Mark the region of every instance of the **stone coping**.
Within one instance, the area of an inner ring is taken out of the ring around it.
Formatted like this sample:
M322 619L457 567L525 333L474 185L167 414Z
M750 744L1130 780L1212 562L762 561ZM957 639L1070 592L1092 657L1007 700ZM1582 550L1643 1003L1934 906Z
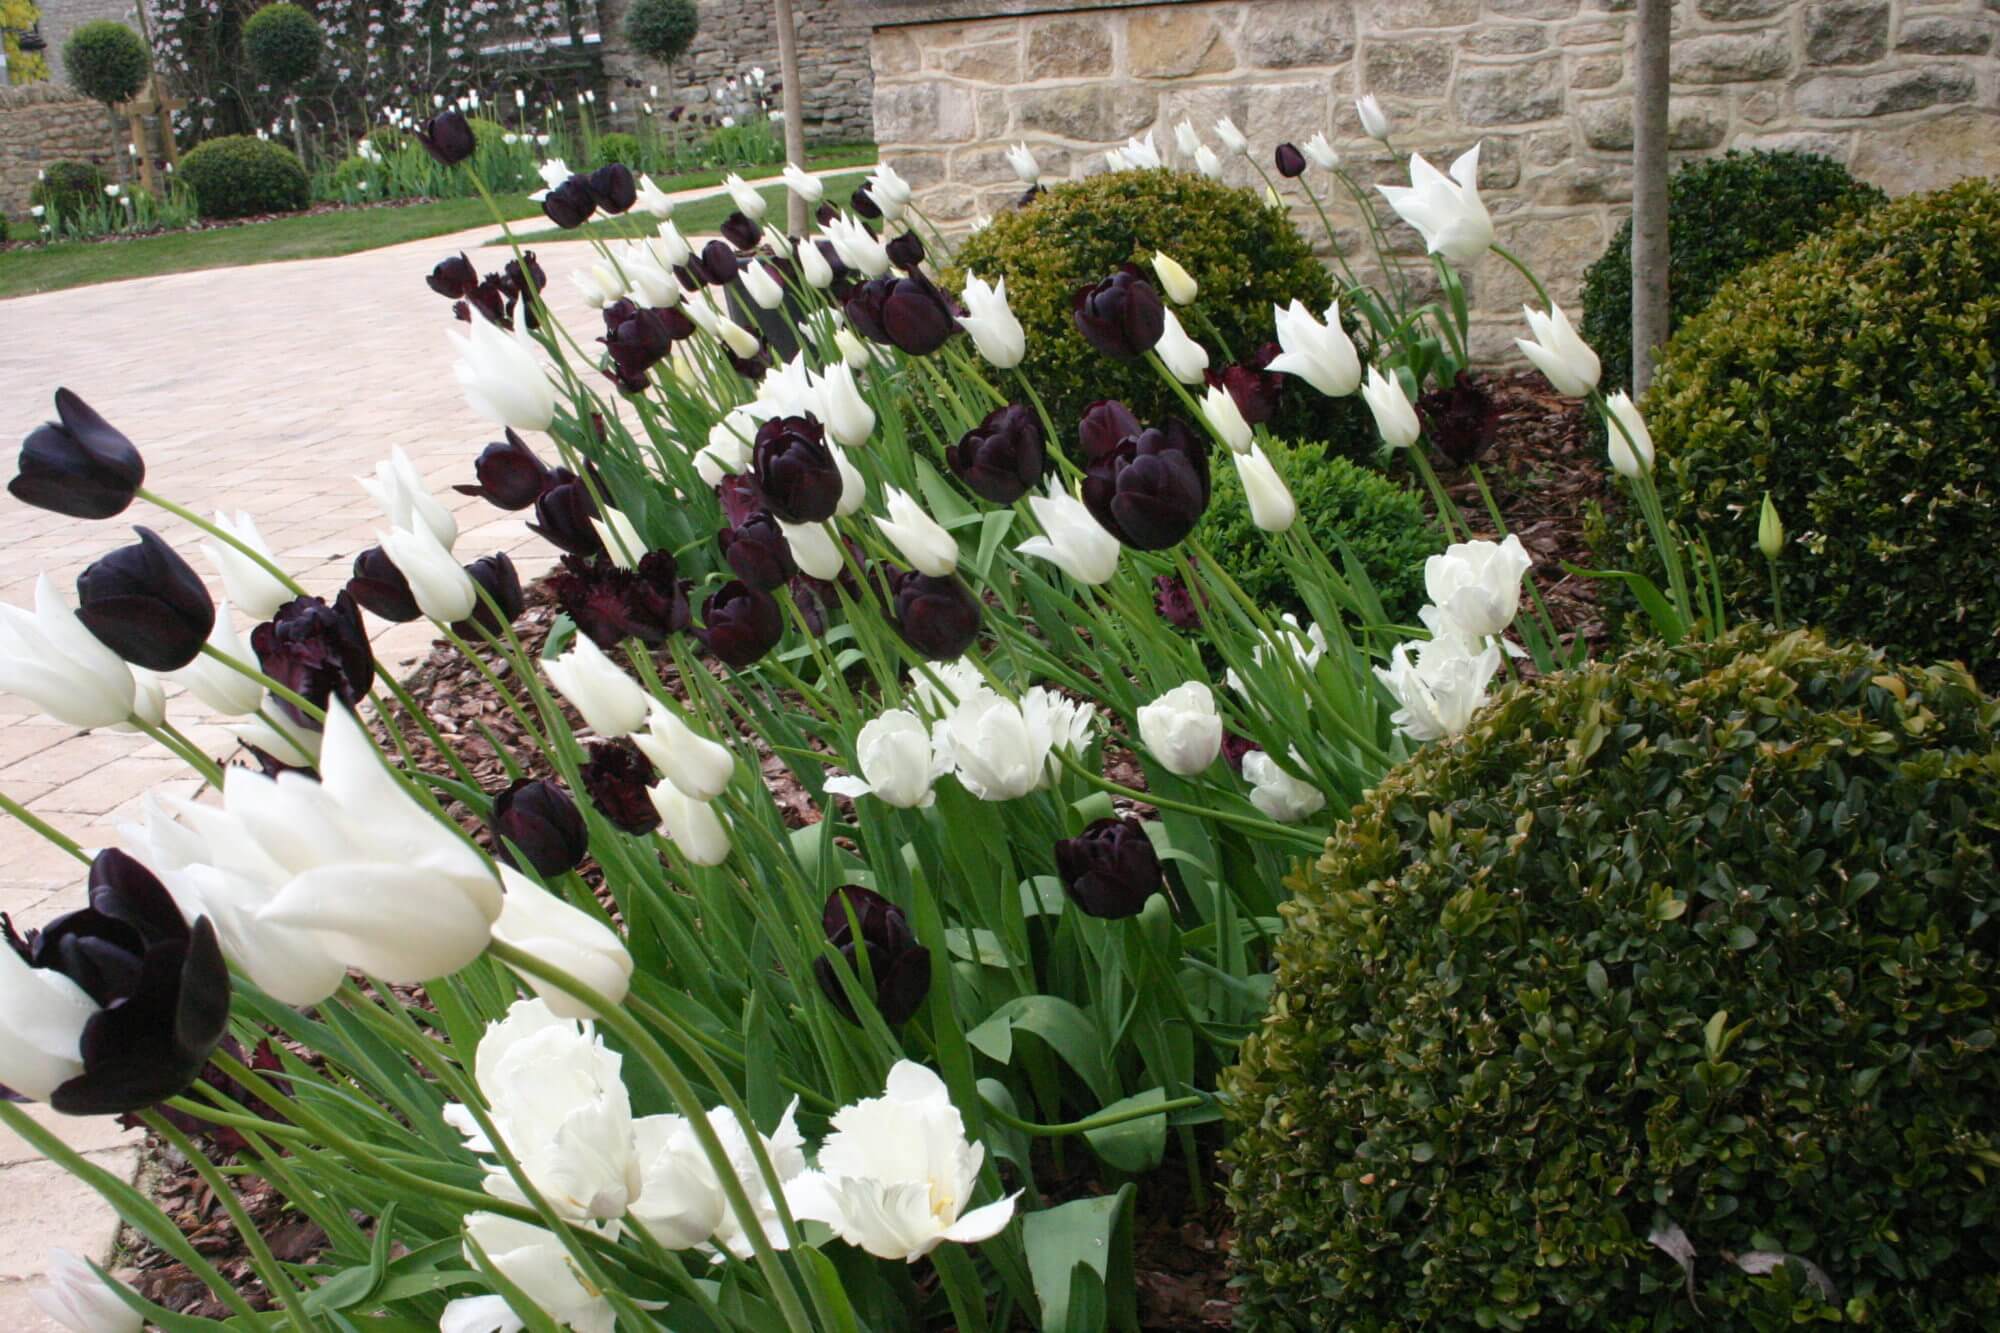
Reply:
M1054 13L1161 6L1167 4L1198 3L1202 0L845 0L851 12L875 29Z

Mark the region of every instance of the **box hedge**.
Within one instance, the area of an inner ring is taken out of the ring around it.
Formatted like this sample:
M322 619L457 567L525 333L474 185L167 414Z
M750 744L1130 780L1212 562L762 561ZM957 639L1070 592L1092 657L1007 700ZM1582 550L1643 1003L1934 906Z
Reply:
M182 162L177 178L193 191L200 216L211 220L301 210L308 204L309 180L296 155L283 145L249 136L229 136L205 141L190 152Z
M45 208L44 221L53 225L58 217L75 219L87 210L101 207L106 203L105 188L107 183L101 171L94 164L66 159L56 161L43 168L37 181L30 191L30 203Z
M129 26L108 18L82 23L71 34L63 46L63 68L69 82L88 97L109 105L130 101L144 86L151 63L145 40Z

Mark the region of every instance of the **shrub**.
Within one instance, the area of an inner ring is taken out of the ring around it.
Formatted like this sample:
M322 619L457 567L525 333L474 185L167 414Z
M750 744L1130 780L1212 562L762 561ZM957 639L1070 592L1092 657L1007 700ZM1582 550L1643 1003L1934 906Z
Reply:
M1201 284L1197 307L1218 327L1229 355L1244 357L1274 337L1271 307L1299 298L1317 314L1334 296L1328 273L1281 210L1266 208L1256 194L1179 171L1146 170L1109 173L1049 188L1024 207L1004 213L963 243L945 280L956 290L969 272L991 282L1004 277L1011 307L1027 331L1029 352L1021 368L1042 395L1059 425L1074 421L1092 400L1121 398L1148 422L1186 409L1144 362L1118 363L1091 350L1071 323L1071 298L1078 288L1105 278L1125 262L1137 263L1152 281L1151 258L1164 249ZM1378 447L1358 395L1331 401L1297 380L1287 378L1272 431L1283 438L1325 440L1340 454L1364 460ZM1228 357L1198 321L1181 311L1188 334L1208 347L1217 370Z
M379 194L378 185L384 175L382 165L356 155L345 158L334 169L330 179L331 193L334 198L343 200L354 195L372 198Z
M1692 162L1675 172L1668 185L1670 332L1706 307L1720 286L1732 275L1760 259L1789 250L1810 235L1885 200L1882 191L1856 180L1834 160L1805 152L1755 150ZM1605 389L1631 385L1631 225L1628 218L1598 261L1585 273L1582 335L1600 355Z
M1353 550L1393 620L1414 624L1416 608L1425 600L1423 565L1427 556L1443 549L1444 540L1421 500L1383 474L1328 452L1324 444L1266 449L1292 492L1302 524L1338 568L1342 567L1341 544ZM1260 606L1305 615L1308 611L1279 555L1276 543L1253 525L1235 468L1219 458L1212 470L1213 495L1198 535L1203 544Z
M250 136L231 136L205 141L190 152L183 161L177 177L193 192L202 218L223 219L267 213L295 211L306 207L309 195L308 178L295 154L285 146Z
M467 121L474 134L476 147L476 151L483 152L504 146L507 127L499 122L486 117L470 116Z
M1767 489L1794 539L1779 565L1786 614L1833 633L1879 644L1904 660L1964 659L1989 689L2000 687L2000 600L1992 595L2000 570L2000 384L2000 184L1972 180L1951 189L1888 204L1738 277L1670 342L1644 408L1661 458L1660 486L1669 517L1707 532L1736 610L1752 616L1769 612L1769 573L1754 541L1758 507ZM1613 532L1635 552L1647 549L1634 516L1621 515Z
M641 146L637 136L623 132L608 132L598 137L594 145L592 165L600 167L620 162L635 171L641 168Z
M626 17L625 31L628 42L639 54L670 66L685 53L697 34L699 26L699 14L694 0L633 0Z
M242 34L243 51L253 71L266 82L281 88L294 87L311 78L318 68L326 41L320 24L303 7L282 1L259 8L245 23Z
M140 91L146 80L150 63L145 41L131 28L112 20L96 20L77 27L63 47L63 62L68 82L87 96L108 105L128 101Z
M1246 1327L1777 1329L1818 1317L1901 1329L1993 1328L2000 1319L2000 1199L1985 1176L2000 1154L1995 947L2000 894L2000 710L1960 668L1894 668L1873 650L1750 626L1713 643L1644 644L1626 657L1504 692L1458 741L1428 747L1381 782L1295 884L1270 1013L1223 1084L1241 1133L1229 1151ZM1780 1250L1814 1263L1838 1294L1826 1310L1791 1263L1758 1280L1729 1259ZM1690 1281L1647 1237L1668 1224L1681 1227L1697 1253Z
M47 165L30 194L30 204L43 206L48 216L43 220L53 224L57 216L76 218L86 211L103 205L106 182L101 171L93 164L72 160L60 160Z

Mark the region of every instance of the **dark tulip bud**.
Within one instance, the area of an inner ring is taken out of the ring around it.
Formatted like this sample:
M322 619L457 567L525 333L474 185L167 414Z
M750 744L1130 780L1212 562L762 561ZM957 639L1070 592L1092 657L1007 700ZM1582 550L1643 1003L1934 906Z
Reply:
M740 265L736 254L728 241L717 239L706 243L699 256L701 271L711 285L725 285L737 277Z
M1202 612L1207 605L1206 595L1198 590L1191 590L1186 582L1177 575L1156 575L1155 580L1155 604L1157 612L1174 627L1184 630L1200 629Z
M478 148L476 136L466 117L454 107L434 116L412 131L429 155L441 165L449 167L472 157Z
M480 558L464 566L464 570L483 594L468 619L453 626L454 631L467 638L474 629L498 638L525 610L525 596L518 572L510 557L502 552Z
M786 584L798 571L787 540L775 518L767 512L761 512L718 532L718 544L726 562L740 579L753 587L769 591Z
M1225 729L1222 748L1224 758L1232 771L1240 777L1245 756L1253 752L1261 752L1261 748L1254 740Z
M903 910L869 889L849 885L835 890L823 906L822 923L827 939L865 991L872 981L875 1006L886 1024L893 1026L908 1021L922 1004L930 987L930 952L916 940ZM858 1025L860 1020L831 959L823 955L814 960L814 972L824 994L844 1018Z
M1082 502L1097 521L1126 545L1141 550L1167 549L1183 540L1201 520L1209 498L1209 480L1205 441L1174 419L1163 428L1146 430L1088 464L1081 489Z
M889 241L885 247L892 264L907 272L915 274L925 258L925 250L921 239L913 231L905 231Z
M853 191L850 202L851 209L859 217L871 220L878 220L883 216L879 205L865 186L860 186Z
M729 666L739 669L748 667L777 645L783 634L783 621L778 603L767 593L738 579L725 584L703 604L704 637L710 651Z
M630 168L623 163L613 162L597 169L581 178L598 207L610 214L623 214L633 206L637 197L636 181Z
M54 398L60 420L37 427L23 441L15 476L7 488L18 500L36 507L77 518L94 519L113 517L128 507L146 476L143 459L129 440L67 388L58 389Z
M921 356L937 351L957 329L956 316L941 291L927 278L921 275L900 278L887 276L864 283L847 298L843 307L855 331L875 342L898 347L910 355Z
M767 504L754 476L749 473L725 475L715 488L718 500L731 525L740 525L752 516L767 509Z
M794 524L823 522L834 515L843 489L839 468L819 422L810 415L774 418L760 426L752 448L752 472L773 514Z
M367 694L374 678L374 661L358 605L351 593L342 591L331 605L318 597L302 596L280 607L272 620L254 627L250 641L263 673L322 710L335 698L352 708ZM276 702L295 722L316 729L320 724L282 698Z
M747 252L756 249L762 238L762 225L740 212L732 212L724 221L720 228L721 235L737 250Z
M1055 842L1054 853L1059 875L1071 900L1085 913L1098 918L1121 919L1138 915L1151 895L1164 886L1160 861L1140 821L1128 816L1095 820L1076 837Z
M527 296L531 291L539 293L546 289L547 282L545 272L532 251L524 251L519 259L508 261L502 273L502 285L510 296L518 298Z
M355 559L346 591L363 608L380 618L393 623L406 623L420 619L422 615L405 576L381 546L376 546L363 551Z
M79 577L77 619L98 639L128 662L159 672L175 671L195 660L215 624L215 604L197 572L151 529L138 527L139 543L120 548L92 563Z
M503 510L516 511L533 505L549 482L550 470L512 428L506 428L504 440L487 444L475 461L476 485L456 484L453 489L463 494L481 496Z
M1156 345L1164 330L1165 309L1157 292L1140 274L1136 267L1128 264L1119 272L1099 282L1079 289L1072 298L1073 321L1087 342L1101 354L1120 360L1135 360Z
M1278 407L1283 389L1284 376L1262 369L1281 350L1277 344L1268 344L1244 363L1227 366L1219 372L1212 370L1205 372L1205 383L1226 389L1247 424L1256 425L1270 421Z
M477 311L491 323L504 327L511 327L509 313L512 305L501 286L498 274L493 274L480 281L466 296L465 304Z
M645 387L647 371L670 353L673 340L672 330L658 311L639 307L629 300L621 300L603 307L603 317L607 332L599 341L605 345L621 377Z
M946 453L950 468L971 491L993 504L1006 505L1018 501L1041 479L1047 463L1046 444L1039 421L1034 413L1021 405L1007 405L993 411Z
M1129 407L1117 400L1099 400L1087 406L1079 420L1079 442L1082 452L1082 461L1086 464L1112 451L1125 439L1139 434L1144 427Z
M1478 461L1491 447L1497 436L1500 414L1498 401L1465 371L1459 371L1450 387L1423 394L1415 405L1427 436L1442 454L1462 468Z
M686 113L686 107L684 103L673 107L669 112L667 118L672 123L678 123Z
M519 779L494 797L490 826L495 839L496 855L505 863L519 867L509 843L544 880L561 875L580 863L587 851L588 835L585 821L569 795L557 784L543 779Z
M675 266L671 271L684 292L693 293L706 284L705 271L700 269L700 258L698 254L691 254L687 262L682 265Z
M825 605L833 601L832 585L801 574L790 580L789 588L805 631L814 638L824 634L826 627Z
M587 559L572 554L563 557L562 569L551 574L549 585L560 609L598 646L610 653L624 639L635 638L652 648L664 643L670 634L688 627L689 610L684 587L677 579L677 565L670 551L654 550L642 555L635 570L622 569L606 554Z
M463 323L471 323L472 313L469 303L464 300L454 301L452 309L454 319Z
M758 349L752 357L741 357L725 346L725 356L734 370L750 383L760 383L770 369L771 359L768 347L760 342Z
M839 209L830 201L822 200L815 210L815 219L818 225L823 227L829 224L839 216Z
M1286 142L1278 145L1275 151L1275 164L1279 175L1289 179L1296 178L1304 172L1307 164L1304 154L1294 143Z
M1038 201L1046 192L1044 187L1038 184L1028 186L1017 200L1016 209L1025 209L1030 207Z
M452 299L462 299L468 297L479 281L476 269L462 253L438 262L426 280L432 290L442 296Z
M893 600L892 617L903 638L925 658L936 661L953 661L962 656L977 638L982 618L978 600L953 576L934 577L908 570L894 577L891 583Z
M655 830L661 821L647 790L658 778L648 759L628 740L591 743L588 760L579 773L581 784L592 804L605 819L626 833L642 836Z
M541 200L544 214L560 228L571 229L579 227L591 217L597 209L598 201L582 175L574 175L560 185L548 190Z
M550 483L535 502L536 523L527 525L562 550L576 555L595 556L604 551L603 539L591 520L598 515L597 506L584 482L562 468L551 472Z

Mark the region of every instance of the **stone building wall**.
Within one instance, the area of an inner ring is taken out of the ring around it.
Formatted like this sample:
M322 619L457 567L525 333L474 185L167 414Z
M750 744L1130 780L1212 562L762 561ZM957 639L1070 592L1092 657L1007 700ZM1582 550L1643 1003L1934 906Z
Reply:
M663 103L707 104L720 81L759 65L775 80L779 69L777 37L770 0L746 4L699 0L700 26L692 49L672 67L677 92L669 100L667 68L628 49L622 34L629 0L600 0L599 7L607 85L620 104L637 103L640 91L658 85ZM842 0L793 0L802 82L804 132L808 142L866 141L873 138L873 79L868 50L869 29Z
M105 108L62 84L46 82L14 87L0 87L0 213L16 218L25 216L30 206L29 196L41 170L52 161L71 159L93 162L112 180L120 179L125 166Z
M49 44L46 51L52 79L62 81L67 78L62 63L62 49L70 34L84 23L99 20L112 20L137 28L135 0L37 0L41 16L38 29Z
M1175 124L1188 118L1212 145L1215 119L1232 116L1268 170L1274 145L1325 131L1364 184L1406 179L1404 163L1361 134L1352 101L1372 90L1392 117L1397 152L1420 151L1439 166L1480 141L1482 188L1505 246L1527 259L1566 305L1630 206L1633 0L1228 0L1222 3L1119 3L1115 0L851 0L874 24L875 118L883 155L920 188L919 203L934 217L961 223L1008 206L1021 189L1002 158L1005 144L1026 140L1051 178L1077 177L1106 169L1103 149L1148 131L1171 163ZM2000 0L1676 0L1673 9L1671 144L1681 158L1737 147L1798 147L1828 155L1894 193L1933 188L1965 176L2000 173ZM1467 276L1480 352L1508 350L1528 287L1503 261L1489 255ZM1333 214L1345 248L1367 248L1356 209L1345 202ZM1227 179L1262 187L1249 162L1231 159ZM1324 235L1317 217L1300 201L1298 221L1307 235ZM1398 223L1391 233L1415 255L1415 236Z

